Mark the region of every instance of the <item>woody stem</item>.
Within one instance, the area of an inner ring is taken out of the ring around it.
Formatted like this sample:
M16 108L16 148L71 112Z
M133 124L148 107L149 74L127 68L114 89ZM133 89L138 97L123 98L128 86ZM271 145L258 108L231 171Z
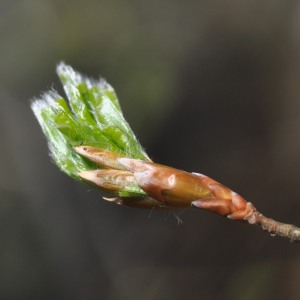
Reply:
M286 238L290 239L291 242L299 242L300 240L300 228L297 227L291 224L287 224L276 221L270 218L268 218L264 216L256 210L254 210L245 218L249 223L250 224L255 224L259 226L264 230L268 231L271 235L277 235Z

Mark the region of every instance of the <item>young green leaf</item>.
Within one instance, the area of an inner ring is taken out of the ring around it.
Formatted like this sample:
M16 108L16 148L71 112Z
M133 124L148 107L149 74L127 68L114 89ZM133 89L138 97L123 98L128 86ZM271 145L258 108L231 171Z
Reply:
M96 80L90 79L82 75L71 67L61 62L56 69L63 86L69 103L55 91L51 91L44 94L39 99L35 99L32 104L32 108L47 139L51 156L59 168L64 172L75 179L82 180L79 174L86 171L90 171L100 167L94 163L76 152L74 148L82 145L95 147L128 157L149 161L151 161L137 140L133 132L123 116L118 99L114 90L104 79ZM141 189L129 184L129 185L120 190L120 193L131 195L146 195Z

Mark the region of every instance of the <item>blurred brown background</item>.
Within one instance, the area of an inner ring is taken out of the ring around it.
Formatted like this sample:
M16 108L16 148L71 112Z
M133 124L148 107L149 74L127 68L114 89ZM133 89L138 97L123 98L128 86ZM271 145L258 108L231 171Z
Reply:
M0 299L7 299L201 299L255 300L264 299L300 299L300 246L278 238L272 238L257 228L227 220L209 213L190 209L179 215L184 224L178 225L173 213L146 211L115 206L101 200L101 193L72 180L58 170L49 158L46 142L29 106L29 100L53 86L62 92L55 73L55 65L62 60L84 73L96 77L103 75L116 89L126 117L150 156L156 161L186 170L204 173L229 186L251 201L264 213L279 220L300 225L300 3L296 1L180 1L112 0L102 1L0 0L0 124L1 128L0 171Z

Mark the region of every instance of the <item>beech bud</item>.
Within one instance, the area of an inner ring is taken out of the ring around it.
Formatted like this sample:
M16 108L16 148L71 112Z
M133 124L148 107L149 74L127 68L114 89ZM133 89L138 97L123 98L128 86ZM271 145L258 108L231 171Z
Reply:
M201 183L196 175L155 163L142 161L128 158L119 158L118 162L128 170L132 172L139 186L150 196L168 205L183 207L190 206L192 201L202 198L209 198L211 194L210 190L206 186Z

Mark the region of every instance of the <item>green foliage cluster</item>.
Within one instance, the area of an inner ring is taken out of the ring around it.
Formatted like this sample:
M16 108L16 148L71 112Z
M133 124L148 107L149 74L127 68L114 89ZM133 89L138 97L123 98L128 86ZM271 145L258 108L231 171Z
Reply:
M63 85L69 103L54 90L48 92L44 94L38 99L33 99L32 108L47 139L49 144L50 154L54 161L61 170L73 178L80 180L78 173L84 171L99 169L95 164L75 152L73 147L80 145L92 146L122 154L128 157L145 160L150 160L137 140L129 125L124 118L120 106L117 96L114 90L104 79L96 80L90 79L82 75L66 64L60 63L57 67L57 73Z

